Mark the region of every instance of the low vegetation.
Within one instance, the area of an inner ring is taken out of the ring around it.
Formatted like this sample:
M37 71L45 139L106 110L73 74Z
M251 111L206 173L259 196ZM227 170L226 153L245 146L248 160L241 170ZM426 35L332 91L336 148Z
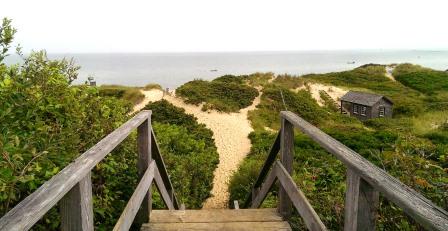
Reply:
M202 110L207 110L212 109L225 112L236 112L243 108L250 106L255 98L258 96L258 92L255 88L245 84L246 80L246 76L237 76L227 75L218 78L212 81L196 80L191 81L183 85L176 90L176 94L181 97L184 98L186 103L198 105L204 103Z
M417 65L407 64L402 64L397 66L394 70L393 74L396 80L406 86L426 94L434 94L440 91L448 91L448 72L442 71L438 71L431 69L422 67Z
M152 83L145 85L143 88L143 90L147 90L146 91L155 89L162 90L162 89L161 85L153 83Z
M255 130L249 137L252 143L251 152L230 181L230 201L239 200L241 204L246 199L273 142L276 134L271 129L278 130L280 126L279 111L287 109L299 115L360 154L404 183L410 186L441 207L447 209L448 187L447 150L448 136L446 131L447 111L442 107L431 107L427 102L443 99L446 92L440 91L436 94L427 94L408 87L398 82L392 81L384 76L385 67L381 65L366 65L350 71L321 74L306 75L302 81L309 81L383 94L391 98L395 102L394 118L373 119L363 122L340 114L329 101L321 108L306 90L295 91L298 80L285 76L266 85L262 91L261 102L256 110L249 112L249 117ZM345 183L345 166L303 134L297 131L295 138L293 179L303 191L329 230L340 230L343 226ZM417 230L421 228L395 205L381 198L378 225L378 230ZM267 207L275 207L277 190L275 187L262 206ZM294 229L301 230L305 227L297 214L289 220Z
M212 137L213 133L210 129L206 128L204 124L199 124L193 115L186 114L184 109L176 107L164 99L147 105L144 109L152 110L152 117L153 127L169 174L180 202L185 204L188 209L201 208L203 203L210 195L213 179L213 173L219 161L217 150ZM160 200L156 207L163 207Z
M135 105L143 101L144 97L145 97L141 92L139 88L135 87L131 87L115 85L103 85L99 87L98 86L99 92L99 94L104 97L113 97L125 100L127 102L131 105ZM157 86L152 86L153 88Z

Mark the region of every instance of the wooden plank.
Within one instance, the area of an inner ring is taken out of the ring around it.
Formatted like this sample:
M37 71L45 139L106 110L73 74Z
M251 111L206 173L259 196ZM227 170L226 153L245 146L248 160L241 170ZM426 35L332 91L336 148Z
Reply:
M137 163L138 173L138 177L139 181L142 179L152 159L151 152L151 147L152 145L150 136L151 126L151 121L149 117L148 119L141 124L137 129L137 137L138 159ZM144 198L137 215L134 221L135 226L139 227L143 224L149 222L149 215L151 211L152 205L152 191L151 189L147 191L147 195Z
M303 119L291 112L283 112L280 115L289 121L319 144L326 150L334 155L349 168L351 169L370 185L388 199L400 207L410 216L428 230L448 230L448 212L437 206L429 200L417 192L390 175L387 172L371 163L357 153L323 132Z
M151 223L199 223L232 222L252 222L275 221L283 221L282 217L278 213L275 209L241 209L237 210L223 209L202 209L200 210L153 210L150 219Z
M275 166L275 170L278 178L281 184L297 210L300 215L303 219L308 229L312 231L319 230L327 230L325 226L301 190L297 186L292 178L287 171L278 160Z
M92 187L91 180L91 174L89 173L78 183L61 199L59 204L61 217L61 231L94 231L93 212Z
M265 181L256 195L254 199L251 204L251 207L252 209L259 208L266 197L270 190L274 184L276 179L276 173L274 169L272 169L269 174Z
M155 167L155 179L156 185L160 195L161 195L163 200L165 204L169 210L173 210L175 209L173 204L171 200L172 199L167 190L161 177L157 167Z
M281 157L280 155L281 162L288 173L291 174L293 169L292 168L294 152L294 128L292 124L287 120L282 118L281 139L281 145L280 149ZM278 210L280 214L284 217L289 217L292 213L292 203L285 190L281 185L279 189L278 202Z
M347 171L347 188L345 202L345 219L344 230L349 231L360 230L370 231L375 231L376 216L379 204L379 195L378 191L374 190L368 183L363 180L354 172L349 169Z
M154 223L146 224L142 227L141 231L168 231L191 230L212 230L235 231L251 231L255 230L260 231L270 231L274 230L281 231L290 231L292 230L289 224L285 220L280 222L236 222L214 223Z
M279 131L273 145L268 153L268 156L260 172L254 185L252 190L252 194L247 197L243 207L246 208L250 207L251 205L252 200L255 198L256 192L262 184L270 170L277 157L277 155L280 149L280 141L281 131Z
M179 204L176 196L174 192L174 189L171 182L170 178L166 169L166 166L163 160L162 156L160 152L160 149L153 130L151 130L152 148L152 158L154 159L159 170L160 175L168 192L171 197L171 202L172 200L175 209L179 209Z
M33 193L27 197L0 219L0 230L6 230L10 231L19 230L28 230L49 210L71 189L82 179L88 175L90 170L128 136L130 132L151 116L151 111L142 111L113 132L108 135L99 142L62 170L56 175L46 182Z
M117 222L113 230L116 231L125 231L129 230L144 198L146 196L154 178L154 174L155 164L153 160L150 164L143 177L137 186L120 217Z

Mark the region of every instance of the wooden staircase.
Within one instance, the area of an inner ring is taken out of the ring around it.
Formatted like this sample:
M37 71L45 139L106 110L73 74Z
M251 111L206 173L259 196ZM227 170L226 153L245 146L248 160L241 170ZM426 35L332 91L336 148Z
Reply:
M63 169L17 205L0 219L0 231L17 231L30 230L50 209L58 204L61 221L60 231L94 231L94 225L92 187L90 171L132 132L136 128L138 153L136 153L139 183L124 209L113 230L118 231L126 231L133 225L144 231L157 230L291 230L289 224L283 219L292 216L294 207L307 229L313 231L326 231L327 229L305 195L292 178L294 154L294 127L298 129L342 162L347 169L344 215L344 231L371 231L376 230L375 226L380 194L386 199L398 206L417 223L427 230L448 231L448 212L437 206L420 194L352 150L295 114L287 111L281 112L282 125L256 180L242 207L251 209L239 209L239 205L235 202L235 209L199 210L186 210L179 203L158 146L157 140L151 126L151 111L142 111L104 138ZM278 185L277 203L277 209L258 209L274 185ZM151 184L156 186L167 210L151 210L152 198Z
M349 113L346 109L342 107L340 103L339 103L330 96L327 91L324 90L320 90L319 93L325 95L330 101L331 99L332 104L334 104L334 105L341 113L342 114L349 115Z
M203 210L152 210L150 217L150 223L144 224L141 229L143 231L157 231L164 230L168 231L175 230L238 230L242 231L249 230L258 230L262 231L277 230L287 231L292 229L286 220L285 222L276 209L237 209L233 210L227 209L205 209Z

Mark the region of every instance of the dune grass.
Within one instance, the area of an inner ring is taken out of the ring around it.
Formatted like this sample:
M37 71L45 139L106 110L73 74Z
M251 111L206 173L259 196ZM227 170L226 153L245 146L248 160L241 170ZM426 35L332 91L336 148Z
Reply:
M98 87L100 95L103 96L113 97L125 100L126 101L133 105L135 105L143 101L143 100L145 96L140 92L140 88L136 87L132 87L116 85L102 85Z

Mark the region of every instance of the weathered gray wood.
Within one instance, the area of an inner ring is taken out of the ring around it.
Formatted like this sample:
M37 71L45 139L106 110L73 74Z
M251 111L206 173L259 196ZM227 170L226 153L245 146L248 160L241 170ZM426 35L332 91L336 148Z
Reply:
M250 204L255 197L258 191L270 170L277 157L277 155L280 150L280 141L281 131L279 131L273 145L272 146L268 154L268 156L259 174L251 192L251 196L249 194L244 203L243 208L247 208L251 206L251 204Z
M276 172L274 168L270 171L270 172L265 181L262 185L259 191L257 192L255 197L251 204L251 208L253 209L255 208L259 208L266 197L270 190L274 184L276 179Z
M160 171L159 173L157 166L155 169L155 180L157 188L165 204L169 210L173 210L175 209L173 204L171 200L172 200L172 198L169 194L160 175Z
M345 202L345 220L344 231L352 231L356 230L361 231L375 231L376 216L378 208L379 202L379 195L378 191L374 190L369 184L362 179L354 172L349 169L347 171L347 188Z
M127 204L125 208L115 226L113 230L116 231L126 231L130 228L142 202L147 194L150 187L154 178L155 171L155 165L154 161L152 161L146 171Z
M91 180L91 174L89 173L81 180L61 199L59 204L61 217L61 231L94 231L93 212L92 187Z
M212 209L190 210L153 210L150 219L150 223L204 223L227 222L253 222L276 221L282 221L283 219L278 213L275 209L241 209L237 210L223 209Z
M349 168L351 169L375 189L388 199L403 209L407 214L413 218L424 227L429 230L448 230L448 212L437 206L423 196L393 177L385 171L371 163L360 155L328 135L298 116L291 112L281 112L281 116L289 121L319 144L326 150L334 155Z
M234 201L234 209L238 210L239 208L239 204L238 200L234 200L233 203Z
M152 223L146 224L142 227L141 231L173 231L186 230L190 231L197 230L205 231L211 230L218 231L216 230L225 231L273 231L271 230L280 231L290 231L292 230L288 222L284 221L279 221L277 222L235 222L213 223Z
M283 167L281 163L277 161L275 165L275 171L277 176L280 183L283 187L300 215L303 219L308 229L312 231L319 230L319 231L323 230L327 230L325 226L303 193L297 186L287 170Z
M169 176L166 169L166 166L163 160L162 156L160 152L160 149L153 130L151 131L152 147L152 158L154 159L159 170L160 175L163 180L164 184L165 185L168 192L171 197L171 202L172 200L175 209L179 209L179 204L176 196Z
M150 136L151 136L151 121L149 117L147 120L140 125L137 129L137 137L138 159L137 163L138 173L138 179L141 180L145 173L148 168L149 164L152 160L151 149L152 144ZM151 211L152 207L152 191L153 190L149 189L146 196L144 198L137 215L133 223L138 227L145 223L149 222L149 215Z
M282 118L281 137L281 144L280 151L281 155L280 158L281 162L288 173L291 174L293 169L292 166L293 162L294 150L294 128L292 124L286 119ZM278 211L282 216L287 217L291 215L292 211L292 203L285 190L281 185L279 189Z
M130 132L151 116L151 111L142 111L99 142L62 170L16 206L0 219L0 230L6 230L10 231L19 230L28 230L49 210L71 189L82 179L88 175L91 169L128 136Z

